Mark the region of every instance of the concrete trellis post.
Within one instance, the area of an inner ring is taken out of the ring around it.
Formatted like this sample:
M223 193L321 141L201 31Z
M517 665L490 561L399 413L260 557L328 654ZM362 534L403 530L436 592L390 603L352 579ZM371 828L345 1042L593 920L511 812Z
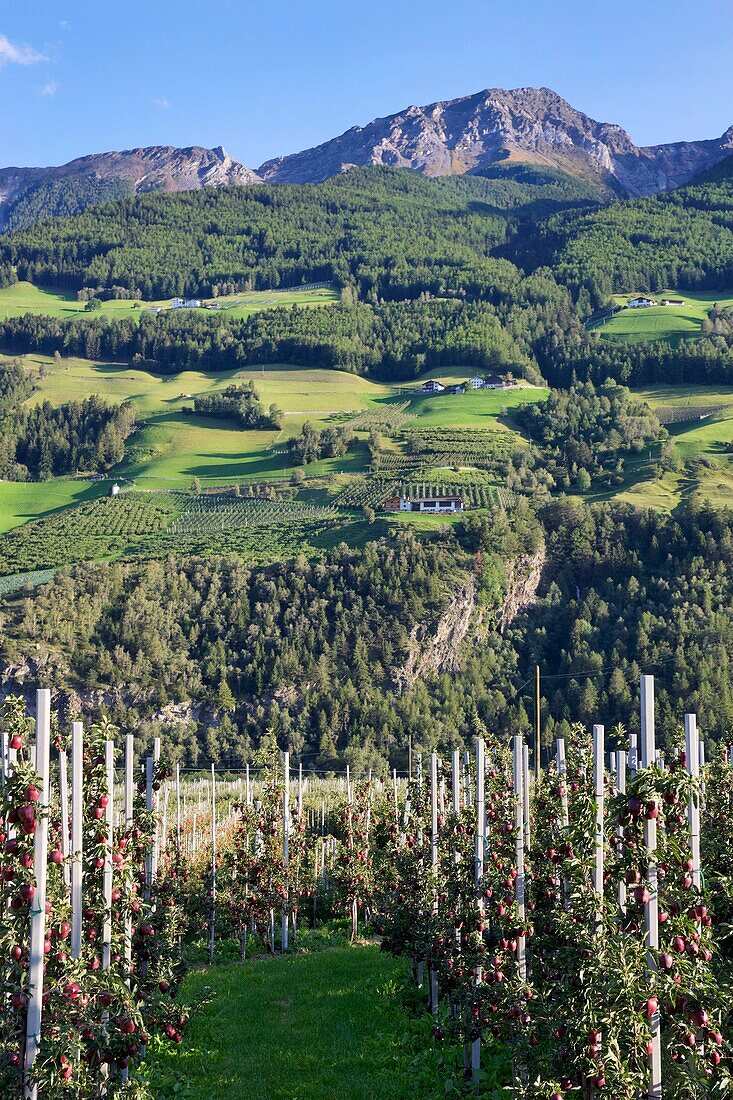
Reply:
M645 917L647 956L647 965L650 972L656 972L659 943L658 914L658 883L656 859L657 835L656 819L646 818L644 822L644 841L649 861L647 873L650 899L645 906ZM642 768L649 768L655 761L654 676L644 675L641 679L641 742ZM649 1068L650 1072L648 1094L649 1100L659 1100L662 1094L660 1016L659 1008L651 1018L651 1051L649 1057Z
M133 824L134 774L134 734L128 733L125 739L125 768L124 791L124 826L126 835L131 831ZM132 955L132 916L129 911L125 916L124 948L128 974L130 970ZM128 887L132 879L132 868L128 867L127 872Z
M180 777L180 766L177 762L176 767L176 837L177 853L180 858L181 852L181 800Z
M519 922L523 925L525 917L525 838L523 825L525 800L524 791L524 762L525 756L522 735L515 735L513 741L513 778L514 784L516 865L515 893ZM526 954L526 939L523 931L517 938L517 963L520 979L525 982L527 973Z
M461 806L461 798L460 794L461 790L460 757L459 750L454 750L452 754L452 808L454 814L459 814Z
M217 894L217 848L216 825L216 789L215 768L212 763L211 768L211 834L212 856L212 877L211 910L209 953L209 962L213 963L214 956Z
M154 824L154 838L152 854L151 874L152 882L156 881L158 873L158 868L160 852L160 844L161 840L158 822L158 818L156 813ZM154 738L153 761L153 774L157 769L157 765L159 764L161 752L161 738ZM151 803L148 808L151 810L156 810L158 799L154 787L151 782Z
M691 852L693 866L692 873L693 884L697 894L701 887L700 830L700 809L699 798L693 792L688 803L688 820L690 832ZM688 773L694 781L700 779L700 755L698 749L698 735L696 714L685 714L686 764Z
M626 752L620 750L617 754L617 787L618 793L622 795L626 793L626 782L627 756ZM622 876L618 881L617 895L619 908L623 914L626 910L627 894L626 884ZM623 825L617 825L617 836L621 842L623 837ZM621 853L621 843L618 848L619 856Z
M43 1001L44 975L44 951L46 916L46 888L47 878L49 785L50 773L50 690L42 689L36 692L36 739L35 766L41 786L39 804L41 812L37 819L34 841L34 865L35 893L32 903L30 917L29 986L29 1000L27 1010L24 1070L24 1096L36 1100L38 1089L31 1079L32 1069L39 1050Z
M69 864L70 850L70 839L68 769L68 762L66 750L59 750L59 792L61 827L61 849L64 861L63 868L64 879L66 886L70 888L70 868Z
M433 879L433 914L437 916L438 910L438 884L437 880L438 868L438 764L437 755L433 752L430 756L431 782L431 868ZM438 983L437 974L433 968L430 972L430 1006L432 1014L437 1014L438 1006Z
M71 888L72 929L71 934L71 955L74 960L81 956L82 935L83 811L83 724L75 721L72 725L72 847Z
M287 951L289 944L288 936L289 922L288 908L289 904L289 853L290 831L290 753L286 751L283 755L284 779L284 787L282 808L283 824L283 861L285 877L285 894L281 924L281 945L283 951Z
M565 744L564 738L558 738L556 745L556 757L561 808L561 826L564 832L569 828L569 807L567 785L567 774ZM565 876L563 886L564 905L567 909L569 889L567 877Z
M628 768L629 772L632 776L635 775L638 769L638 742L636 734L630 734L629 739L629 745Z
M112 921L113 864L112 855L114 819L114 742L108 739L105 743L105 766L107 782L107 803L105 811L105 821L107 838L104 862L103 879L103 891L104 915L102 933L102 970L109 970L111 958Z
M479 889L484 870L485 846L485 746L483 738L478 738L475 745L476 785L475 809L476 813L474 863L474 881L478 898L479 917L483 920L484 912L484 901ZM471 1042L471 1067L473 1080L478 1080L481 1060L481 1050L480 1037ZM483 982L483 972L480 965L475 969L475 983L478 988Z
M529 850L531 846L530 803L530 785L529 752L528 745L524 742L522 763L523 771L523 817L524 839L525 850Z
M593 888L597 901L597 915L600 924L603 901L604 860L604 757L605 753L604 740L604 725L593 725L594 780L595 812Z

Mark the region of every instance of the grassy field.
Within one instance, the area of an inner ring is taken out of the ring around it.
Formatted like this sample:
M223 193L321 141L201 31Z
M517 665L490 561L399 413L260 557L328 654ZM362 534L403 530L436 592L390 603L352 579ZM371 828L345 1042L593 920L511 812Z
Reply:
M327 305L339 300L338 291L332 287L310 287L268 291L255 291L203 301L207 305L213 305L230 317L246 317L260 310L292 305L307 306ZM40 288L28 282L19 282L11 286L0 289L0 320L26 313L42 314L62 318L85 314L85 303L77 301L76 294L52 288ZM100 310L87 316L105 315L112 317L139 316L147 309L170 307L170 300L143 302L113 300L103 302Z
M139 427L129 442L127 459L114 471L115 477L133 479L146 488L188 488L195 477L205 484L228 484L239 481L289 477L293 470L287 452L287 440L298 433L306 419L321 427L348 421L347 414L384 409L391 404L409 399L413 425L425 426L494 427L508 433L511 429L498 418L503 407L512 408L524 401L541 399L548 391L525 386L504 393L471 391L461 396L415 394L419 385L387 385L341 371L299 368L283 364L212 374L190 371L173 376L158 376L134 366L74 359L55 360L31 354L24 359L38 386L28 403L32 404L47 400L56 406L95 393L110 401L132 400L139 415ZM243 431L223 425L221 421L182 413L197 395L222 390L232 382L253 381L265 406L274 401L285 413L281 431ZM370 460L363 445L344 458L320 460L306 468L307 475L363 470ZM464 367L442 371L443 378L467 379L470 373Z
M210 988L214 998L190 1023L180 1048L156 1048L145 1067L157 1099L216 1100L223 1096L255 1100L407 1100L418 1095L429 1100L446 1094L429 1036L429 1022L411 1020L397 994L408 978L406 963L381 953L376 946L337 947L308 954L256 960L248 964L217 967L189 975L184 985L185 996L194 996ZM422 1049L424 1064L415 1064Z
M684 306L656 306L639 309L625 309L608 319L592 323L589 328L605 338L632 343L643 341L664 340L675 343L684 338L695 337L700 334L702 322L715 303L724 306L733 306L733 291L693 293L688 292L664 291L652 295L654 302L666 297L683 299ZM624 306L633 295L616 295L613 300L616 305Z
M71 480L59 480L42 483L21 483L0 481L0 535L31 520L54 513L69 506L92 500L109 492L110 484Z
M646 453L628 462L625 484L612 493L592 494L590 500L619 500L639 506L671 511L692 494L702 495L717 507L733 507L733 387L677 386L655 386L633 392L653 407L702 409L706 406L729 406L708 419L687 421L668 425L668 430L681 466L680 470L669 470L659 478L651 477L652 469ZM661 450L658 444L654 449L654 461L658 459Z

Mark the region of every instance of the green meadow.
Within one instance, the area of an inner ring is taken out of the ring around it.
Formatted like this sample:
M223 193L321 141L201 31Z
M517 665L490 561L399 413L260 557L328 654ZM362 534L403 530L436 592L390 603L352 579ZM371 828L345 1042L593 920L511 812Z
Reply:
M68 479L45 482L25 483L0 481L0 535L31 520L57 512L62 509L94 499L109 492L109 484Z
M22 281L0 290L0 320L29 313L68 318L75 315L120 317L141 315L146 309L155 308L164 309L170 306L171 300L145 302L125 300L104 301L97 312L85 314L85 303L77 301L75 293L52 288L43 288ZM232 317L245 317L260 310L292 305L307 306L325 305L338 301L339 295L335 287L290 288L285 290L254 291L202 301L204 305L214 307Z
M657 303L664 298L679 298L685 302L682 306L655 306L637 309L625 309L609 318L591 323L588 327L604 338L633 343L644 341L665 340L675 344L681 339L699 336L702 323L710 310L716 303L721 306L733 306L733 291L707 292L680 292L668 290L650 295ZM614 304L624 306L634 294L614 295Z
M28 355L22 358L37 387L27 403L49 401L56 406L96 393L111 402L132 401L138 415L138 427L128 441L126 459L101 483L65 481L23 485L0 483L0 532L42 515L109 491L112 480L146 489L189 489L196 478L204 488L247 481L286 480L294 473L288 454L288 440L299 433L306 419L320 427L349 422L350 415L387 409L390 404L410 401L408 412L420 427L488 427L512 433L511 410L524 401L543 399L547 390L523 386L507 391L469 391L462 395L420 395L420 382L385 384L342 371L300 368L284 364L207 374L192 370L173 376L162 376L124 364ZM219 391L233 382L253 381L265 406L273 402L283 410L283 428L278 431L243 431L223 422L187 412L197 395ZM366 430L357 432L359 442L344 458L322 459L303 468L308 477L362 472L369 464ZM467 380L472 372L458 366L431 373L449 382Z
M344 947L218 966L190 974L183 985L186 996L208 996L208 1004L190 1020L182 1045L174 1049L156 1041L143 1069L158 1100L186 1097L190 1100L214 1100L224 1096L254 1100L374 1100L406 1100L417 1096L430 1100L446 1095L443 1076L435 1067L441 1059L430 1037L430 1017L411 1018L401 998L409 980L404 960L396 960L372 945Z
M733 507L733 386L710 387L689 385L685 386L655 386L633 391L653 408L701 409L707 406L728 406L705 420L695 419L667 425L680 468L667 471L659 478L651 477L652 469L647 452L627 464L628 474L625 484L612 493L593 495L592 500L616 499L639 506L671 511L692 494L702 496L718 507ZM654 461L658 459L661 450L658 444L653 453Z

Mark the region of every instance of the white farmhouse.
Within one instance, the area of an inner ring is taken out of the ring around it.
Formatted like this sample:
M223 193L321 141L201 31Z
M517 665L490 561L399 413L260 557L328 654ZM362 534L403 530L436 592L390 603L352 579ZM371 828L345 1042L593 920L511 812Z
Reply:
M387 511L414 512L441 514L460 512L464 507L462 497L453 495L444 495L431 497L397 497L391 498L384 503L383 508Z
M476 376L470 379L469 384L472 389L479 389L484 387L484 378Z
M422 384L421 392L426 393L439 393L443 391L445 387L442 383L436 380L430 380Z
M643 296L637 296L629 301L627 304L629 308L633 309L638 308L648 308L657 304L650 298Z

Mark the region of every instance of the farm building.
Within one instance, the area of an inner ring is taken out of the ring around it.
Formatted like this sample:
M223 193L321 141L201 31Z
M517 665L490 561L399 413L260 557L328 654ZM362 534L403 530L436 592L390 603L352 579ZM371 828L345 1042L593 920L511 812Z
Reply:
M443 384L436 380L429 380L422 384L421 388L421 392L426 393L437 393L442 392L445 388Z
M114 483L111 488L111 496L117 496L120 492L120 486L116 483Z
M673 298L663 298L661 301L661 305L666 306L681 306L685 305L685 301L681 299Z
M465 386L462 384L456 384L445 387L445 393L453 395L463 394L465 391Z
M174 298L171 304L171 308L197 308L201 307L202 303L200 299L190 299Z
M486 388L493 389L501 389L514 387L518 384L515 379L510 375L504 377L493 374L480 377L477 376L470 379L470 386L474 389Z
M627 303L628 307L632 309L637 308L648 308L657 304L650 298L643 296L640 296L633 298Z
M447 495L436 497L393 497L386 501L383 506L384 511L435 513L449 514L462 511L464 507L462 498L458 496Z

